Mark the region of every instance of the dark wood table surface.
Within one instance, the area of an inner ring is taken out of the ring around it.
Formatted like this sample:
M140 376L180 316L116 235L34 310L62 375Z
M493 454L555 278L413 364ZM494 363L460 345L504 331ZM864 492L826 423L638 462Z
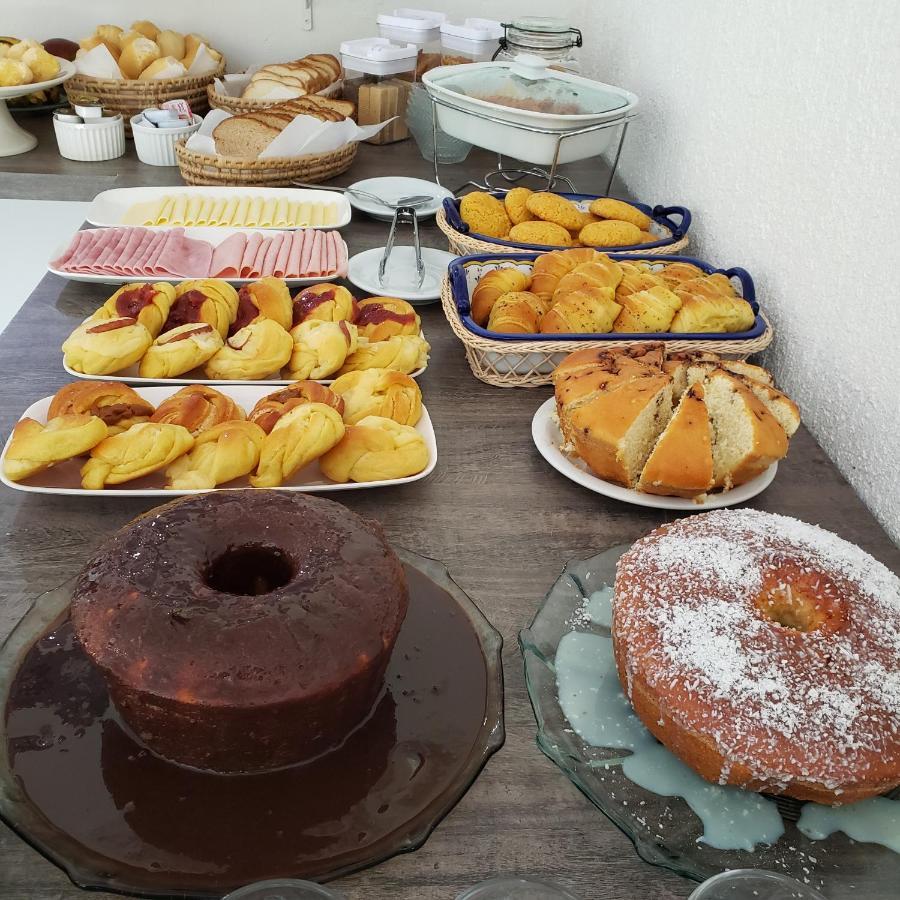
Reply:
M614 900L686 897L695 886L690 881L640 861L626 837L600 814L535 747L535 724L525 688L517 632L530 621L545 592L567 562L637 538L675 514L626 505L594 494L560 476L538 455L530 436L531 417L550 389L495 389L475 379L437 304L422 309L423 327L432 348L429 368L419 381L436 430L439 452L438 468L426 480L405 486L341 493L340 500L353 510L381 519L392 543L442 561L503 635L507 740L465 796L420 849L334 883L349 899L449 900L466 887L496 874L531 874L556 880L581 897ZM55 587L77 572L90 552L114 530L156 503L124 498L83 499L25 494L3 488L0 506L0 640L10 631L36 595ZM106 286L67 282L47 274L0 338L0 429L4 438L25 407L67 383L59 348L66 335L110 293ZM857 543L895 570L900 569L900 553L807 431L801 427L771 487L748 505L817 523ZM106 187L180 183L176 170L145 167L131 157L100 164L71 163L59 158L45 119L21 120L41 137L42 145L30 154L0 160L0 197L87 199ZM0 822L0 900L75 900L83 895L60 871ZM413 141L379 148L363 146L355 166L339 182L386 173L431 176ZM345 233L352 253L384 244L387 226L357 215ZM488 171L493 159L474 152L465 165L448 169L450 187ZM431 223L423 229L426 244L446 248L443 237ZM596 172L581 172L580 189L604 183Z

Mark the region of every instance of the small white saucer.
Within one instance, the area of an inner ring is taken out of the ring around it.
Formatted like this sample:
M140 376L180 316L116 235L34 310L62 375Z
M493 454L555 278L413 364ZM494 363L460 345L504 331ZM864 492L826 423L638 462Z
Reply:
M360 180L349 187L374 194L388 202L394 203L402 197L418 195L434 195L434 202L425 204L416 208L417 215L420 220L434 216L442 204L444 198L454 196L452 192L431 181L408 177L386 176ZM348 193L346 196L354 208L382 221L392 221L394 211L371 200Z
M380 264L385 248L375 248L350 257L347 277L355 286L371 294L390 296L406 300L411 303L428 303L440 298L442 281L447 272L448 265L458 257L446 251L423 247L421 251L426 273L421 287L416 288L417 278L414 248L409 246L395 246L389 259L383 283L379 283L378 274Z

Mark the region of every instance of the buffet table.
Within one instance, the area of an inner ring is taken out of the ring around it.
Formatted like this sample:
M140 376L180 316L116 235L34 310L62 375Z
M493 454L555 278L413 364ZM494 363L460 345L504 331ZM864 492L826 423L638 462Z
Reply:
M543 596L568 560L591 555L613 545L632 541L675 514L626 505L591 494L553 471L536 452L530 434L533 411L550 396L550 389L497 389L472 377L461 348L436 303L421 310L424 330L432 347L430 364L420 383L435 426L439 450L438 469L418 484L346 493L339 498L353 510L380 519L392 544L441 561L503 635L507 743L421 849L344 879L336 885L348 898L449 899L466 887L495 874L531 874L556 880L582 898L687 897L694 883L640 860L624 835L595 809L535 746L535 721L526 694L517 634L529 622ZM0 609L0 639L4 638L36 595L54 588L76 573L91 550L115 529L155 504L140 500L29 495L5 490L0 515L0 572L6 593ZM0 374L5 389L0 424L5 437L27 404L66 383L58 347L75 325L95 307L104 290L46 275L0 338ZM818 524L861 546L894 569L900 568L900 554L804 427L799 430L772 486L749 505ZM42 139L38 151L0 162L0 196L83 200L108 187L178 183L177 170L144 167L132 156L91 166L59 159L46 118L27 123ZM0 900L83 897L63 872L0 824ZM387 148L364 146L342 184L388 172L429 178L430 168L410 141ZM386 225L356 215L344 233L353 253L385 243ZM450 188L490 168L490 154L473 152L466 164L446 169ZM440 232L430 223L422 230L428 246L446 247ZM883 884L884 898L895 889Z

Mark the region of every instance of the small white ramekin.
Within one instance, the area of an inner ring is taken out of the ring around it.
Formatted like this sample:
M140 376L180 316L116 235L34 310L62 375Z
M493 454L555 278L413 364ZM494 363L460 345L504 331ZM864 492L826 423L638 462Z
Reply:
M54 128L60 154L67 159L90 162L113 159L122 156L125 151L125 139L124 120L120 113L114 116L106 116L89 124L66 122L54 118Z
M182 127L158 128L145 123L141 113L130 118L132 134L138 158L146 164L158 166L177 166L175 147L178 140L196 132L202 124L202 117L194 114L191 124Z

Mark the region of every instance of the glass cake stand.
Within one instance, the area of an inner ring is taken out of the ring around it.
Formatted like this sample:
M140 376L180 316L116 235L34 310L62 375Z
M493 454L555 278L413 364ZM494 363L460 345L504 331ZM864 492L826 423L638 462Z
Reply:
M781 872L822 892L827 898L858 896L873 900L897 899L900 882L900 855L880 844L855 842L839 831L822 840L812 841L795 827L803 804L788 798L775 798L786 832L771 846L757 845L754 851L716 849L698 840L703 831L700 820L681 798L662 796L642 788L624 776L620 764L630 751L587 745L572 728L560 706L554 662L560 639L572 630L609 636L609 630L582 615L585 602L593 593L613 585L616 563L629 545L619 545L588 559L569 562L546 596L529 627L520 632L528 691L538 725L537 742L542 752L558 765L573 784L632 841L637 852L643 860L701 882L728 869L764 869Z
M77 886L159 897L219 897L246 884L279 877L325 881L418 848L467 790L504 739L501 637L440 563L399 549L410 589L410 605L385 677L385 689L369 717L340 746L308 763L254 775L218 775L178 766L153 755L124 727L108 697L104 681L74 639L68 613L73 580L37 599L0 649L0 817L24 839L65 871Z

